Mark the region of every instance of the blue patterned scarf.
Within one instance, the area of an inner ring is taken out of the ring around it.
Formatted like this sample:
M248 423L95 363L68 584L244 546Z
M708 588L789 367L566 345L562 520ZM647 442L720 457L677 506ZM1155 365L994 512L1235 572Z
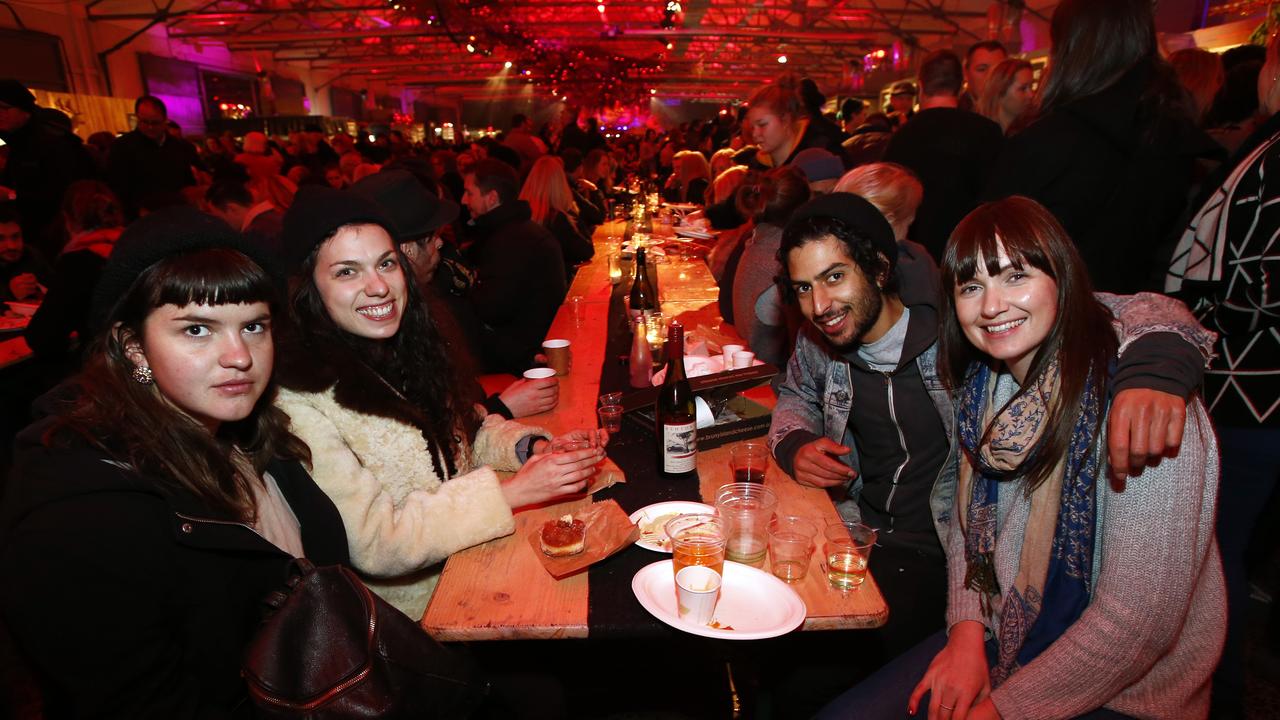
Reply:
M990 678L995 688L1019 668L1036 657L1078 619L1089 603L1095 534L1095 489L1101 467L1093 444L1103 401L1089 383L1069 443L1068 452L1052 478L1042 483L1031 495L1031 510L1024 536L1015 586L1003 593L997 637L1000 652ZM1058 385L1058 367L1055 361L1032 386L997 411L991 401L997 375L983 363L971 367L968 384L962 389L958 413L959 436L964 450L958 501L969 500L964 520L966 573L966 586L982 595L984 613L990 618L1002 594L996 578L994 560L997 532L997 502L1002 483L1007 491L1024 491L1021 481L1023 465L1039 448Z

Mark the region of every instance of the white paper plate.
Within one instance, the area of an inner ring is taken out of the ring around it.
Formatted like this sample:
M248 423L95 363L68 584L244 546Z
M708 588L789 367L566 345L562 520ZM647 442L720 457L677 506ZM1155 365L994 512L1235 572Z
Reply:
M691 203L664 203L664 207L674 210L684 212L689 212L701 209L701 206Z
M785 634L800 626L806 617L807 611L802 599L792 588L769 573L743 564L729 561L725 562L721 594L715 612L715 620L721 627L698 625L682 621L678 616L672 564L669 559L645 566L633 577L632 586L633 592L643 607L662 622L682 631L697 635L719 639L742 640L769 638Z
M670 553L669 539L665 538L665 532L660 542L644 535L645 524L664 515L673 513L682 514L715 514L715 507L701 503L688 501L669 501L649 505L629 515L631 522L640 526L642 532L641 538L634 543L638 546L655 552Z
M676 227L673 232L678 236L704 240L716 238L715 234L702 231L694 228Z

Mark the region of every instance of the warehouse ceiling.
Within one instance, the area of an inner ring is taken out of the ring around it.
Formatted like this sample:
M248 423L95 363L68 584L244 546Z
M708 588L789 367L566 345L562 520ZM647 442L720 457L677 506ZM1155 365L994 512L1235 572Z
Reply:
M358 82L363 79L410 87L418 84L471 97L533 91L545 96L574 96L586 103L632 102L654 91L672 97L736 98L789 68L815 78L824 87L843 87L884 71L907 70L920 50L962 47L995 36L1016 47L1026 31L1042 32L1057 0L606 0L599 2L555 0L179 0L93 0L85 5L91 20L165 27L170 37L193 44L224 44L230 51L301 64Z

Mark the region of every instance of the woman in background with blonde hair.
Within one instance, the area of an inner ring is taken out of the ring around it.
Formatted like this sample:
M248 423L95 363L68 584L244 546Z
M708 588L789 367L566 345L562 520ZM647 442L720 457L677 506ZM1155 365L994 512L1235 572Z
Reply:
M1015 58L1008 58L997 65L991 72L986 86L976 106L979 113L999 124L1007 135L1021 118L1026 118L1034 99L1034 67L1027 61Z
M579 231L577 222L578 208L569 185L563 162L559 157L547 155L538 159L533 165L518 197L529 204L532 220L546 227L556 238L561 248L566 270L566 278L573 278L576 264L590 260L594 254L594 247L589 239Z
M676 153L673 159L674 171L668 180L664 189L664 196L669 202L690 203L701 205L705 202L705 196L712 179L710 164L701 152L687 150Z
M854 169L845 174L835 185L833 192L847 192L861 196L877 208L890 224L898 242L908 241L908 232L923 198L923 186L916 176L904 166L894 163L872 163Z

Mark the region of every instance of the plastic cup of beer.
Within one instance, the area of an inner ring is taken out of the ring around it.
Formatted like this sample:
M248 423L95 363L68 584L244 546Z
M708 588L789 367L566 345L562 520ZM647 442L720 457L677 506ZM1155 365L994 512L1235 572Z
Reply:
M721 575L712 568L704 566L687 566L676 573L677 602L678 617L683 621L698 625L706 625L712 622L722 582Z
M598 401L599 406L602 407L613 405L622 405L623 392L609 392L600 395Z
M825 538L824 554L828 581L832 588L843 592L856 589L862 585L865 580L870 552L875 543L877 534L876 530L859 523L847 521L828 524L824 532Z
M548 339L541 344L547 359L548 366L554 369L557 375L564 376L569 374L571 363L570 339Z
M600 422L600 426L604 429L611 435L619 433L621 430L623 412L621 405L605 405L598 408L598 415Z
M769 466L769 450L767 444L762 441L748 441L732 447L730 451L730 465L735 483L763 483Z
M725 558L725 539L724 526L720 517L709 514L688 514L673 519L664 524L664 529L671 541L673 569L677 577L684 568L692 566L704 566L712 569L718 574L722 574Z
M812 520L797 516L777 516L768 524L770 562L772 574L787 583L800 582L806 575L814 549L814 539L819 525Z
M772 520L777 503L777 494L760 483L736 482L721 486L717 492L715 505L724 524L726 559L758 567L764 564L768 544L768 523Z

